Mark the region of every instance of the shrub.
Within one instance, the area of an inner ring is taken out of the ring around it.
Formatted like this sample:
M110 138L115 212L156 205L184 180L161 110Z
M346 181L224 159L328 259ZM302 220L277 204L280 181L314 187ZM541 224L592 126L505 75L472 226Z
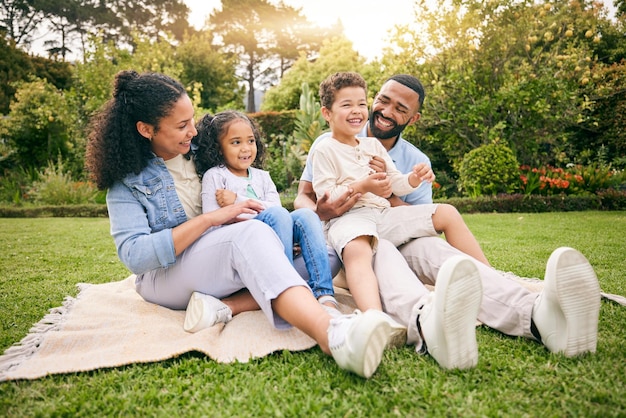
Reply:
M82 181L76 181L72 179L70 172L65 171L62 161L60 157L56 165L50 161L43 172L39 172L39 180L34 182L29 192L30 196L34 202L42 204L55 205L79 204L92 203L95 198L97 191L91 183Z
M473 197L484 195L495 195L499 193L509 193L513 191L519 175L519 164L513 152L507 145L496 143L481 146L467 153L460 164L458 185L460 190L466 195Z

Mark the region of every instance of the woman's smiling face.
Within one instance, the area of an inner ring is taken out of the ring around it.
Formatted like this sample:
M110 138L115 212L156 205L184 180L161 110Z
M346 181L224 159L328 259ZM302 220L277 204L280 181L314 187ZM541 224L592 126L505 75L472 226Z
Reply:
M185 154L189 152L192 138L197 134L194 122L194 109L191 100L187 95L183 95L174 105L170 114L159 121L158 130L151 126L151 143L152 151L158 156L166 160L173 158L181 154Z

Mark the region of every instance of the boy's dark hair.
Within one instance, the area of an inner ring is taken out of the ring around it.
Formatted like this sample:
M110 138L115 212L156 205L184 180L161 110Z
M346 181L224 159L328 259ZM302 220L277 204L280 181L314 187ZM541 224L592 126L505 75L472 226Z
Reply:
M392 80L397 82L409 88L417 93L419 97L419 109L421 109L425 98L425 90L421 82L415 77L411 75L405 74L398 74L393 76L386 80L386 82Z
M254 136L257 149L257 155L252 165L257 168L262 168L265 155L265 147L262 141L260 131L255 121L242 112L236 111L223 111L214 115L206 114L196 124L197 135L193 138L192 143L198 146L195 152L195 163L197 173L201 179L207 170L213 167L226 165L221 149L219 141L221 135L223 135L231 124L237 120L242 120L250 124Z
M336 93L341 89L347 87L362 87L367 93L367 84L360 74L353 72L338 72L327 77L320 85L319 90L320 102L323 107L330 109L335 100Z

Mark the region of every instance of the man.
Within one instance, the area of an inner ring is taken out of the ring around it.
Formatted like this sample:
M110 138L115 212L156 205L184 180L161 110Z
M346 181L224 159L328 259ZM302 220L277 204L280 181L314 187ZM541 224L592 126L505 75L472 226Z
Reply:
M477 318L486 325L509 335L526 337L542 342L551 352L563 352L567 357L594 351L597 344L597 328L600 304L600 290L594 271L583 255L571 248L560 248L553 253L547 263L544 290L541 294L531 292L514 280L506 278L488 265L474 261L475 268L462 271L446 269L446 263L463 254L438 237L416 239L400 247L401 256L390 243L380 240L374 264L384 310L397 321L408 328L407 343L415 344L418 351L431 351L423 342L429 339L420 329L425 317L432 317L428 311L431 295L423 283L434 284L444 276L465 274L468 278L478 272L482 282L482 300ZM377 137L388 151L400 171L409 172L413 165L428 158L400 137L405 127L418 121L425 94L420 81L409 75L395 75L385 82L375 97L363 134ZM334 201L329 201L327 194L317 201L312 186L311 170L307 163L299 184L298 195L293 203L296 208L308 207L314 210L323 221L339 216L351 208L360 196L349 191ZM435 341L437 350L444 350L448 356L452 356L458 344L475 344L475 335L473 341L446 341L446 335L430 336L429 346ZM432 201L432 191L428 190L428 196L410 197L403 201L392 195L392 205L426 203ZM461 306L450 297L442 302L446 310L453 311ZM385 171L378 161L371 161L375 171ZM446 329L445 317L439 324L441 329ZM405 271L409 266L419 279ZM315 141L324 141L327 135L323 135ZM436 357L442 367L446 366Z

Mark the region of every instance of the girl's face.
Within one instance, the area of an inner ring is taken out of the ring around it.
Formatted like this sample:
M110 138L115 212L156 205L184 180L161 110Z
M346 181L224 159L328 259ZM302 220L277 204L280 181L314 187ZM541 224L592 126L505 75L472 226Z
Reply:
M192 103L188 96L184 95L177 101L169 115L160 120L159 125L159 129L155 131L154 127L148 125L150 135L146 137L151 138L151 143L152 151L158 156L166 160L173 158L179 155L188 153L190 149L191 140L197 133L194 123L194 111Z
M360 87L345 87L337 91L335 95L335 99L330 109L322 107L322 114L329 124L333 133L333 137L338 140L352 142L354 138L360 131L368 118L368 108L365 90Z
M240 119L236 119L228 125L225 133L220 136L219 141L226 167L237 176L244 177L248 177L248 168L252 165L256 158L257 152L256 142L252 128L247 121Z

